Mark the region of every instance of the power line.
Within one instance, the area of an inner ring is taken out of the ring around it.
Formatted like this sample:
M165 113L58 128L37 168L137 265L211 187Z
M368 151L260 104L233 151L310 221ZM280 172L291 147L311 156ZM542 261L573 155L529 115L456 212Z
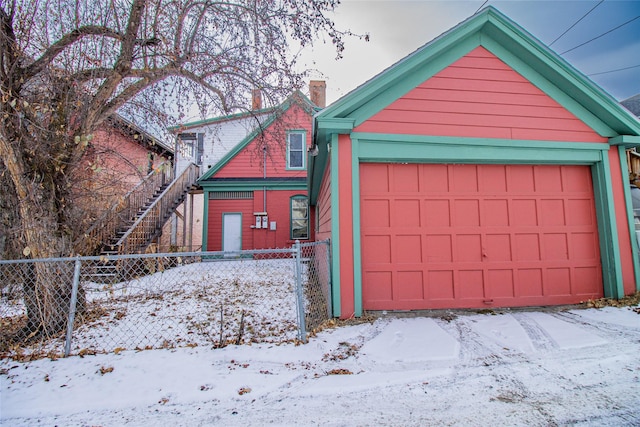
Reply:
M482 8L483 7L487 4L489 0L485 0L483 4L475 11L473 15L477 14Z
M587 12L573 24L566 30L561 34L554 40L549 44L549 47L553 45L553 44L561 38L574 27L587 16L594 10L604 2L604 0L600 0L596 5Z
M616 72L626 70L640 67L640 63L636 65L630 66L616 69L600 72L588 74L588 76L592 76L599 75Z
M559 55L563 55L580 47L585 45L614 31L634 21L639 18L640 18L640 15L639 15L614 28L611 29L593 38L578 45L559 54Z

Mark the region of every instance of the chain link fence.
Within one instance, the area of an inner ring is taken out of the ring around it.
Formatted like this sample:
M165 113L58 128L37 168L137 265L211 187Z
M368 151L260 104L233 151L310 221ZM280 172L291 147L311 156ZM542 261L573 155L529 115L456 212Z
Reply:
M297 243L292 248L230 252L196 252L128 255L104 257L0 261L0 356L26 360L46 356L53 357L133 350L198 346L223 347L230 344L306 342L306 334L331 317L330 293L330 254L328 241L308 243Z

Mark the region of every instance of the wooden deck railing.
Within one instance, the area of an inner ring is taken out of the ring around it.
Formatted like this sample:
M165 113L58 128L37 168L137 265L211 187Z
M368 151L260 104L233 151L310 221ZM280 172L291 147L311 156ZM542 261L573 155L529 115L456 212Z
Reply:
M164 191L146 211L135 222L123 236L116 245L119 254L129 254L138 252L145 249L158 234L172 210L183 200L191 186L194 185L199 175L199 168L194 164L192 164L179 175Z
M81 255L94 255L99 248L113 238L118 230L129 226L145 203L151 199L156 191L160 189L163 185L172 181L173 177L173 168L168 162L162 164L151 172L145 178L99 218L74 244L75 252Z

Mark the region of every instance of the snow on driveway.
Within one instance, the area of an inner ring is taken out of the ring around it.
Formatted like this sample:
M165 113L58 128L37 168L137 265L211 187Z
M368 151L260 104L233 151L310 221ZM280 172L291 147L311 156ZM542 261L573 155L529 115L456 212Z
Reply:
M19 363L5 359L0 362L0 424L4 426L118 426L122 425L193 426L313 425L332 426L441 426L507 425L512 426L640 426L640 316L628 307L544 312L505 310L496 315L459 313L440 317L405 317L383 316L374 322L325 330L302 346L268 344L232 346L216 350L204 347L141 351Z

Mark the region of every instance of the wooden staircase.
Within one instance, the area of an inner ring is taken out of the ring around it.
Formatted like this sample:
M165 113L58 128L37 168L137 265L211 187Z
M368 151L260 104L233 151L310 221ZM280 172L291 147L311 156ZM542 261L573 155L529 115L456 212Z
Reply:
M93 224L81 239L75 245L76 252L83 255L100 255L103 260L97 263L90 276L90 280L98 282L112 282L119 276L124 263L110 260L109 256L142 253L161 233L164 225L171 215L184 200L189 192L195 185L199 175L198 166L192 164L173 180L171 168L152 172L137 186Z

